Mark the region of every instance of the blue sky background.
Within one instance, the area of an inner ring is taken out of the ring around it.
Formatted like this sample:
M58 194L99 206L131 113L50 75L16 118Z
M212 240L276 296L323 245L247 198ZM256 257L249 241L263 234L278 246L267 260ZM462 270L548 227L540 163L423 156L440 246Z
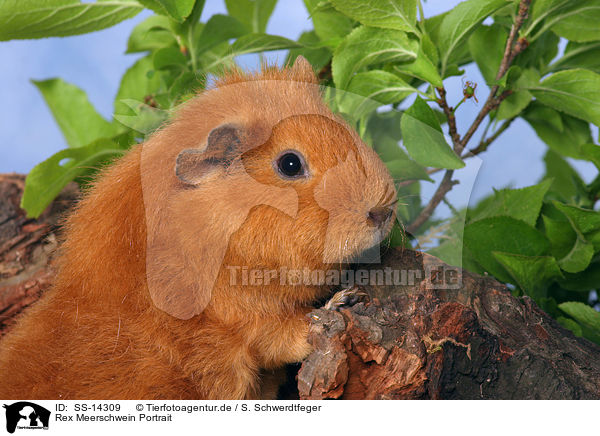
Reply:
M36 164L66 147L66 143L41 95L30 81L58 77L85 90L91 102L102 115L109 119L112 115L113 102L122 75L141 55L124 55L128 36L134 26L148 16L147 11L114 27L90 34L72 37L35 40L0 42L0 57L3 65L0 70L0 172L27 172ZM525 121L517 120L508 132L499 138L481 158L470 159L466 168L455 173L461 183L450 192L448 199L456 206L463 206L492 192L492 188L528 186L537 182L543 174L543 158L546 148ZM302 0L279 0L266 32L294 39L312 26ZM457 114L459 131L464 134L488 94L484 82L476 67L468 67L465 74L467 79L478 83L477 94L480 98L479 106L470 100L462 105ZM424 3L425 16L433 16L457 5L459 0L429 0ZM449 103L454 104L462 98L462 79L457 77L446 80ZM216 13L227 13L223 0L207 0L201 21ZM571 161L589 183L597 172L590 163ZM425 200L432 195L437 184L423 182L423 191ZM257 56L248 56L241 60L243 65L253 68L257 65ZM286 55L282 52L269 54L267 58L282 61ZM447 212L443 204L438 212L443 215ZM481 130L473 138L479 140ZM436 181L442 178L438 173Z

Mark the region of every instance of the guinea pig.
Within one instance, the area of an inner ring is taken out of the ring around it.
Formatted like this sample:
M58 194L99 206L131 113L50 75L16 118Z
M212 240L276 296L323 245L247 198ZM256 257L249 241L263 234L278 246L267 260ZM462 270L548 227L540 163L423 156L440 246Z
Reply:
M290 68L265 67L258 73L227 72L215 85L179 107L171 121L104 171L64 223L64 241L57 257L57 275L53 286L22 317L0 344L0 398L55 399L255 399L264 395L260 374L304 359L312 350L306 339L310 321L306 315L332 290L321 277L312 281L290 279L288 271L327 271L340 267L381 242L394 224L396 197L394 183L382 161L341 118L335 116L325 104L311 66L300 56Z

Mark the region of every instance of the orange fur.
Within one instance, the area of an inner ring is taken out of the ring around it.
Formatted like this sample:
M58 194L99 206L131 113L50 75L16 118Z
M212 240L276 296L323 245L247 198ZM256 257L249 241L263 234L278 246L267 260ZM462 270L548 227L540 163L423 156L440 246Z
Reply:
M19 320L19 324L0 342L0 398L28 399L109 398L231 399L258 398L261 394L259 372L301 360L311 351L306 339L310 306L329 291L323 284L299 285L272 283L256 287L230 282L230 267L325 269L344 262L382 239L392 224L374 228L366 219L370 208L391 204L395 196L393 183L380 159L341 121L324 106L310 66L301 58L292 68L266 69L260 74L231 73L212 88L188 102L167 125L104 172L67 221L55 286ZM228 122L244 126L243 150L229 170L219 171L194 187L184 187L174 172L176 157L185 149L201 149L211 130ZM273 171L272 158L285 149L298 150L305 156L311 177L301 180L283 180ZM213 263L219 267L210 294L199 290ZM226 241L222 255L211 252L221 239Z

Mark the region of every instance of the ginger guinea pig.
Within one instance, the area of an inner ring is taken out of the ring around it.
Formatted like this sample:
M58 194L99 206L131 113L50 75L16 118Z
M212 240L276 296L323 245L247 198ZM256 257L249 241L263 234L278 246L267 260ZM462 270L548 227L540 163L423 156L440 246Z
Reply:
M385 238L393 223L396 194L393 181L381 161L342 120L333 115L324 103L312 69L303 57L288 69L265 68L252 76L233 71L178 109L172 121L101 174L94 186L67 219L55 283L0 343L0 398L61 399L248 399L261 397L261 372L303 360L312 349L306 340L309 323L306 315L330 290L322 278L310 281L292 279L288 271L324 271L338 268Z

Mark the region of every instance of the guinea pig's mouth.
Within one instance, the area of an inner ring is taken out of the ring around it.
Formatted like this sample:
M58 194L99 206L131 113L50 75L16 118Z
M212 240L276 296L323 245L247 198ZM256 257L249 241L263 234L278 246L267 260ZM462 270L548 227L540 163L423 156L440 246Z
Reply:
M379 243L372 246L350 256L348 258L344 263L351 264L374 263L379 262L380 258L380 245Z
M382 248L382 243L389 234L393 226L393 220L390 220L389 224L382 228L376 229L372 234L372 238L365 244L352 253L348 253L343 260L343 263L349 264L370 263L378 263L380 260Z

